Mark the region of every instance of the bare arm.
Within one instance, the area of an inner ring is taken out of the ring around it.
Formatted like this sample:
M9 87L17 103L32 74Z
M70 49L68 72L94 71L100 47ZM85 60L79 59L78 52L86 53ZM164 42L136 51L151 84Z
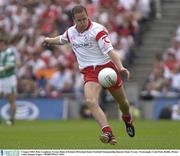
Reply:
M47 37L45 38L44 41L50 43L48 44L52 44L56 45L60 44L60 37L58 36L53 38Z
M61 39L61 36L56 36L58 37L49 38L51 37L46 37L44 40L42 44L44 45L42 46L46 46L57 45L63 45L68 42L64 41L66 40Z
M115 50L111 50L111 52L110 50L108 54L112 61L116 66L121 74L127 75L126 76L128 80L130 78L130 74L128 70L123 66L121 61L116 51Z

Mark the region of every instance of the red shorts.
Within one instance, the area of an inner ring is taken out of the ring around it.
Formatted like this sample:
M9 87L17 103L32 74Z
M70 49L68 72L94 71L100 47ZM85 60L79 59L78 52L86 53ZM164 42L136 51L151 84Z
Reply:
M81 72L84 76L84 84L89 81L91 81L99 83L98 80L98 74L100 71L101 70L104 68L109 67L115 70L117 74L118 75L116 84L113 86L106 89L109 89L111 91L118 89L122 84L123 83L119 73L116 67L112 62L108 62L107 64L102 65L98 65L94 67L95 66L90 66L85 68L81 70Z

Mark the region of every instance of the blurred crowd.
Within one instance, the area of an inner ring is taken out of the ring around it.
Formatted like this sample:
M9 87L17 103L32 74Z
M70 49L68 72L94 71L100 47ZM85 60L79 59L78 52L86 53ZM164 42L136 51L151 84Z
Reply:
M154 61L153 68L145 84L142 92L141 93L141 97L145 99L151 99L155 97L180 97L180 25L176 32L176 34L172 39L171 44L170 42L170 47L165 50L162 54L157 54Z
M63 33L69 26L74 25L71 16L71 10L75 5L80 4L86 6L90 19L91 19L104 25L108 29L110 38L114 47L118 52L120 58L127 67L132 65L134 56L133 48L142 44L142 35L147 27L147 21L150 20L154 12L153 5L155 0L0 0L0 32L7 32L11 38L10 45L16 51L17 61L18 93L22 96L59 97L65 93L75 93L77 94L82 93L83 87L83 81L76 62L76 58L69 45L49 47L48 49L41 46L43 40L46 35L52 37ZM164 83L165 78L172 78L173 73L176 80L175 76L179 71L179 66L175 65L174 61L180 59L180 51L177 50L179 45L176 41L180 38L175 37L171 50L170 48L164 58L164 64L160 59L155 65L160 67L155 69L160 71L153 71L152 76L150 76L151 81L157 77L162 79L164 86L165 88L168 82ZM164 74L165 70L164 66L170 70L166 70L166 75ZM175 90L179 90L180 83L177 85L179 88L174 88ZM159 90L165 90L160 85ZM172 84L178 83L174 80Z

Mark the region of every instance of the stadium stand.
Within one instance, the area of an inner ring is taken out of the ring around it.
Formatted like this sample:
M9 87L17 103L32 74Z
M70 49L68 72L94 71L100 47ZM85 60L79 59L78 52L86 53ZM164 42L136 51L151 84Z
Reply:
M141 93L141 97L147 99L151 99L154 97L161 97L165 96L172 97L179 97L180 93L179 84L180 60L179 58L180 52L180 43L179 28L177 29L179 25L179 21L175 20L180 17L179 16L180 8L179 6L180 2L178 1L171 1L171 2L166 0L163 4L163 10L167 10L168 8L168 13L164 11L163 18L163 19L158 21L158 24L155 20L155 24L152 23L152 27L151 36L148 35L148 43L146 40L145 43L146 43L144 49L148 49L147 50L142 52L151 52L151 54L143 55L145 57L150 60L145 63L147 64L151 64L150 68L148 71L145 67L143 72L149 72L148 76L143 87L143 91ZM155 40L150 42L151 37L152 38L157 39ZM149 47L151 46L154 48Z
M135 60L138 65L138 69L133 71L136 78L134 78L142 88L139 89L140 95L139 106L141 109L142 117L146 119L166 119L179 120L179 118L175 115L177 117L173 117L178 111L179 107L179 100L180 96L179 87L179 74L180 70L179 53L179 46L180 42L179 38L179 28L180 22L176 19L179 19L180 7L180 1L176 0L162 0L162 17L157 20L153 20L150 24L150 29L145 35L143 39L144 43L143 47L139 49L138 54L137 54L139 58Z

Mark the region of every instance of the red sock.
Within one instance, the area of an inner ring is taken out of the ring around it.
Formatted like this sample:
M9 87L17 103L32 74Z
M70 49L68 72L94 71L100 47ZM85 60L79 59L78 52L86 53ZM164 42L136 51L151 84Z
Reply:
M132 122L132 118L130 114L124 114L126 115L122 115L122 118L124 121L129 123Z
M102 131L103 133L112 132L111 128L108 126L104 126L102 129Z

